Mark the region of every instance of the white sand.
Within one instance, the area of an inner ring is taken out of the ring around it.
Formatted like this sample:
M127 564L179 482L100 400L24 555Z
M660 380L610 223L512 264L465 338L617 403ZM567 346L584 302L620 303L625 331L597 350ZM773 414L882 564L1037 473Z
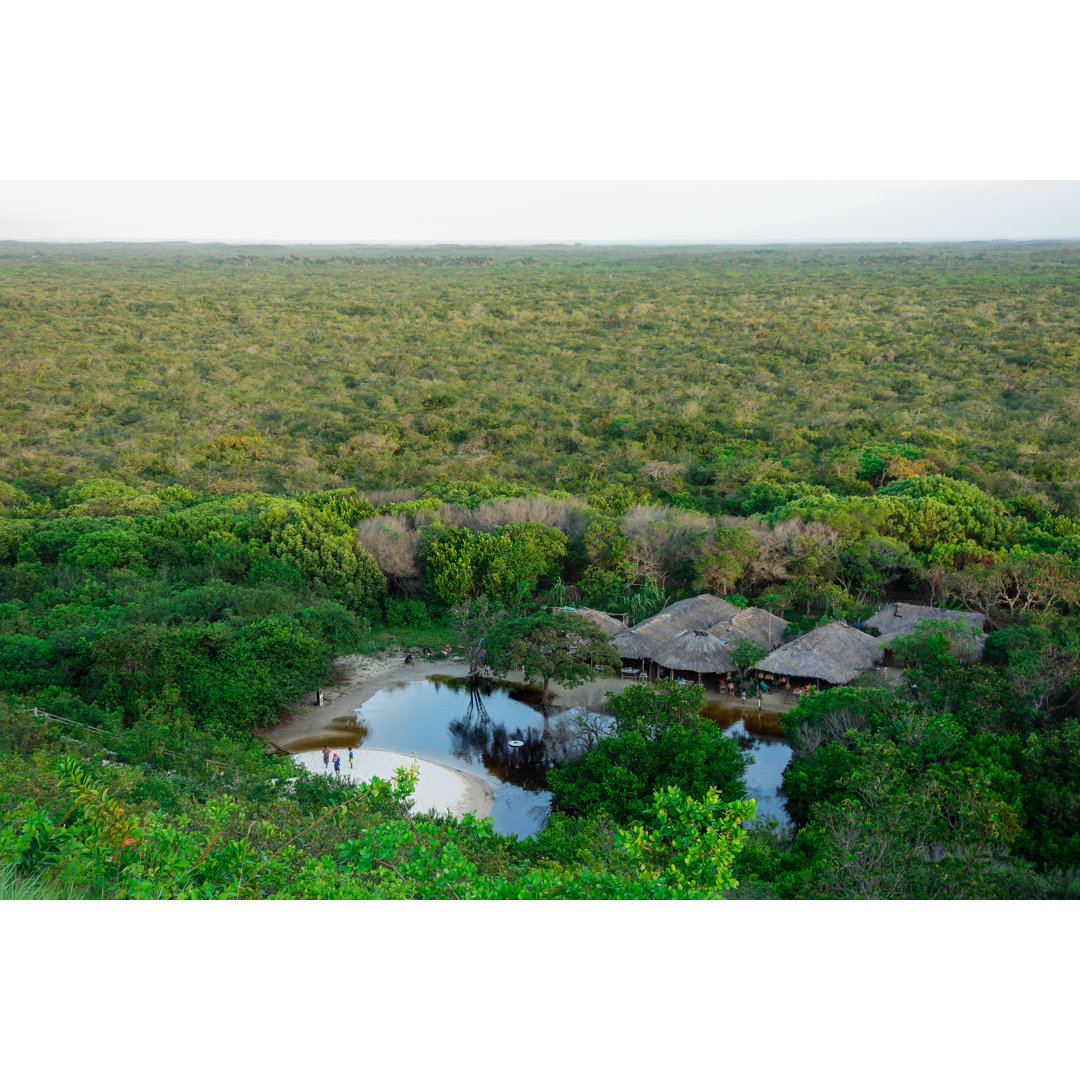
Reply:
M419 776L413 797L413 812L420 813L432 810L451 813L459 819L469 812L480 818L487 816L494 802L494 795L490 786L482 779L436 763L393 752L360 748L354 751L354 767L350 771L347 750L332 750L330 770L324 768L321 750L306 751L293 755L294 760L312 772L334 775L332 756L335 751L341 756L341 778L363 781L376 777L391 781L397 768L415 763L419 764Z

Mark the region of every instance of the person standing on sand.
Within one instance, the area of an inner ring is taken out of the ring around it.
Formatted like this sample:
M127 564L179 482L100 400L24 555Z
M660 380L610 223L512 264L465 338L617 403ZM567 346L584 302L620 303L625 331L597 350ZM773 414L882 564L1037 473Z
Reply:
M338 776L340 775L340 768L341 762L340 757L336 752L333 756L333 762L335 775Z
M353 769L354 755L353 748L350 748L348 752L348 757L350 769Z
M324 745L323 752L322 750L324 765L324 769L328 769L330 760L330 755L331 751L328 745Z

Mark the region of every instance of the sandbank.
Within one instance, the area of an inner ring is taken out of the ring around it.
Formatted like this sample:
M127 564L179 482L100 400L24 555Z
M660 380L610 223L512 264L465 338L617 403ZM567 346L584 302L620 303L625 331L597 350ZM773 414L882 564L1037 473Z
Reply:
M375 777L391 781L397 768L418 764L419 774L413 796L413 812L420 813L428 811L449 812L459 819L469 812L480 818L487 816L494 802L494 795L490 786L482 779L439 764L388 751L361 748L354 751L354 762L351 769L345 752L339 752L342 760L340 778L347 781L365 781ZM332 763L328 770L324 765L321 748L293 754L293 759L313 773L323 773L332 778L336 778Z

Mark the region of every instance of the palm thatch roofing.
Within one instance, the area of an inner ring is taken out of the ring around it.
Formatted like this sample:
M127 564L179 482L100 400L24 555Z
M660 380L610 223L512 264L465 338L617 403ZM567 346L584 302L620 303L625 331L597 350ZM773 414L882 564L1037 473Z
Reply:
M613 641L622 657L628 659L652 659L656 651L679 632L687 628L678 617L662 612L616 635Z
M788 624L786 620L760 608L751 607L738 611L728 620L715 624L708 628L710 633L721 638L749 638L764 648L771 650L779 646L783 641Z
M946 620L966 625L977 631L983 631L985 627L985 617L980 613L968 611L959 611L902 603L892 603L883 608L870 618L866 620L864 625L878 630L880 634L878 641L884 643L898 635L911 632L920 620Z
M950 651L962 660L977 661L981 658L985 645L985 617L980 613L968 611L958 611L901 603L894 603L888 605L866 621L864 625L881 631L877 640L886 650L895 638L914 631L923 620L946 620L959 632L951 635Z
M820 680L836 685L842 685L851 681L860 673L875 666L881 659L881 648L879 640L842 622L834 622L819 627L775 650L757 664L759 670L779 675Z
M564 613L581 616L589 621L604 633L614 637L627 629L624 623L601 611L589 608L579 608L563 607L555 610Z
M687 629L707 630L716 623L728 620L740 610L726 600L711 594L703 594L679 601L664 608L655 618L671 615L679 618Z
M724 673L732 670L734 665L731 659L732 642L724 640L707 631L688 629L679 632L658 650L651 658L659 665L674 670L683 670L701 673Z

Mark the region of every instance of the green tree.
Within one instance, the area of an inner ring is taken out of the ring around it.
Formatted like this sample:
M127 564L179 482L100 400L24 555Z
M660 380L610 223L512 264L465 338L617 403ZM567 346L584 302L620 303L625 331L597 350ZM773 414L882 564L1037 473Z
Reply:
M520 669L527 681L542 683L542 700L548 700L552 679L568 689L616 671L620 664L619 654L610 637L580 616L562 612L505 618L488 633L483 642L486 663L496 675Z
M482 595L500 603L516 604L535 594L541 584L555 581L560 561L566 554L566 536L559 530L534 522L512 522L485 533L457 527L432 526L425 530L424 558L429 594L440 603L449 608Z
M553 810L578 816L592 816L602 812L621 825L645 817L656 790L674 785L693 798L702 798L710 788L715 788L723 799L739 799L745 796L743 777L748 761L737 742L700 714L704 699L700 686L682 687L667 680L650 687L636 686L610 700L614 731L580 757L561 762L549 772L549 784L553 793Z
M756 667L759 661L763 659L768 655L768 651L751 638L740 638L733 647L731 655L732 661L736 665L737 677L741 686L754 682L750 674Z

